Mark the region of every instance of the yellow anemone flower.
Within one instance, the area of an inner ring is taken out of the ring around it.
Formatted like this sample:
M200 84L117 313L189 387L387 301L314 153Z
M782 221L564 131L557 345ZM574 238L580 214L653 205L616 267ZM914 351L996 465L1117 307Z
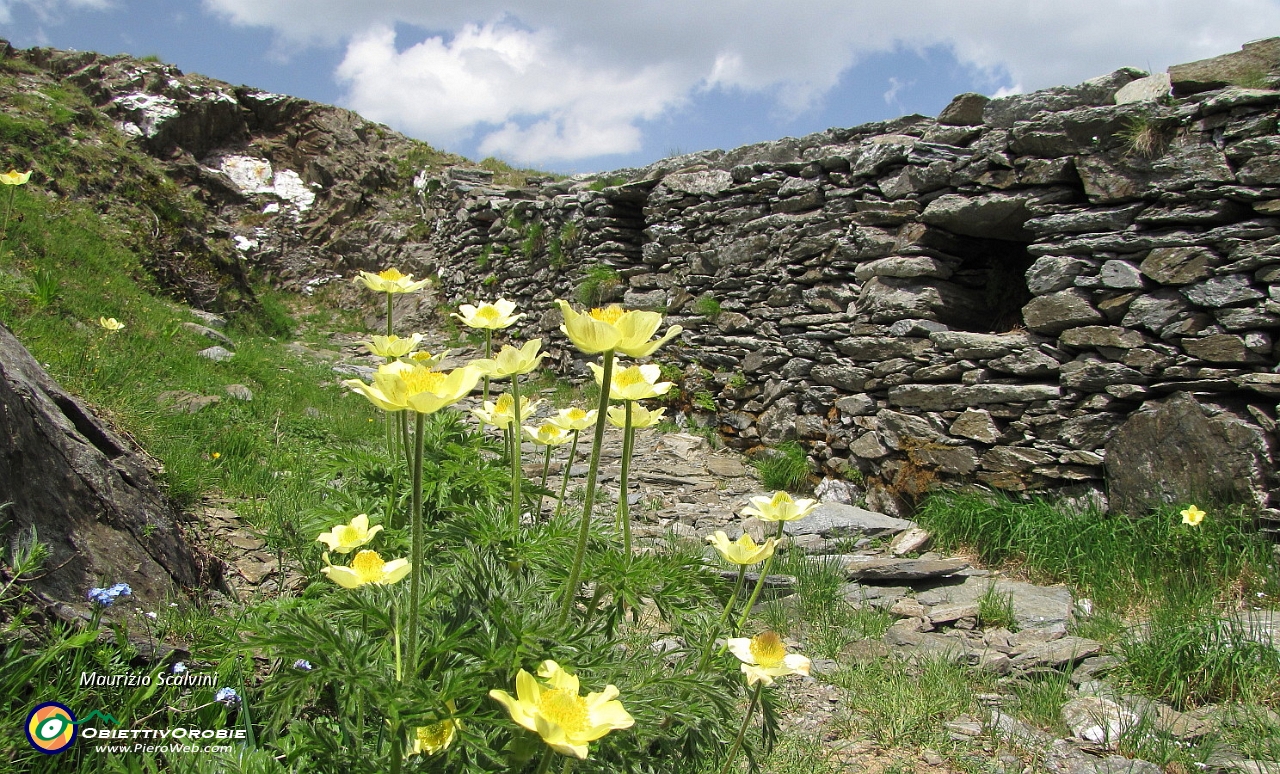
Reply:
M1181 511L1182 523L1193 526L1199 526L1206 515L1206 513L1193 504L1186 509Z
M429 285L430 279L413 282L413 275L405 275L393 267L375 274L363 271L359 272L354 281L361 283L371 290L387 293L405 293L419 290Z
M405 755L422 754L429 756L448 748L457 736L457 731L461 726L461 722L453 718L449 718L442 721L423 727L416 727L412 748ZM456 708L453 700L447 700L446 705L450 712L454 712Z
M382 585L394 583L405 577L409 572L411 567L407 559L396 559L385 563L377 552L370 550L361 550L353 559L350 566L328 565L320 570L337 584L346 588L355 588L368 584L378 584Z
M555 303L561 308L565 323L560 328L577 348L587 354L595 354L615 349L623 338L616 324L625 313L621 307L614 305L603 309L595 308L586 313L579 314L565 301L556 299Z
M764 521L794 521L809 515L817 506L816 500L810 499L793 500L789 494L784 491L777 491L772 497L765 495L757 496L750 498L751 505L742 510L743 515L753 515Z
M671 382L658 382L662 371L657 364L633 365L611 375L610 400L628 400L632 401L657 397L667 393L675 385ZM603 385L603 368L597 364L589 363L597 384Z
M126 326L115 318L100 317L99 324L102 328L111 333L115 333L123 329Z
M505 393L497 397L497 402L485 401L482 408L472 410L472 414L484 423L502 428L509 426L514 420L514 402L511 394ZM530 399L522 396L520 400L521 417L526 418L531 416L541 404L542 400Z
M765 560L773 554L776 544L776 538L768 538L764 544L757 545L751 536L745 532L737 541L731 542L724 531L716 531L713 536L706 537L725 560L735 564L746 566L756 564Z
M11 168L7 173L0 174L0 183L7 185L22 185L28 182L32 174L30 170L24 173L20 173Z
M452 350L446 349L434 355L428 351L424 350L415 351L408 355L409 359L418 364L433 368L445 359Z
M464 304L459 307L461 314L455 313L450 314L471 328L495 330L507 328L525 314L512 314L517 306L512 302L499 298L495 303L483 303L479 307L469 304Z
M589 751L588 744L602 737L612 730L630 728L635 722L616 698L620 693L615 685L609 685L602 691L580 696L578 678L564 670L555 661L547 660L539 667L538 675L546 681L542 684L526 671L520 670L516 679L517 698L502 690L490 690L489 695L503 705L517 724L538 734L552 749L564 755L585 759Z
M633 357L647 357L663 343L683 331L681 326L672 326L661 339L649 340L662 322L662 315L654 312L628 311L617 305L612 305L606 308L596 308L584 313L578 313L564 300L556 300L556 304L560 307L565 321L561 329L579 350L588 354L596 354L611 350Z
M379 366L371 385L358 380L347 380L342 383L364 396L376 406L386 411L410 410L424 414L432 413L456 402L470 393L480 378L480 371L468 366L444 373L419 364L396 361Z
M367 514L359 514L348 524L335 525L330 531L320 534L315 540L326 543L331 551L344 554L349 553L355 549L370 542L377 533L383 529L382 524L369 527Z
M581 431L593 427L597 421L598 410L585 411L576 407L572 407L565 409L560 409L555 416L546 421L566 431Z
M519 349L507 344L493 359L484 359L472 361L471 365L490 377L499 378L528 373L535 369L547 353L539 353L541 339L532 339Z
M422 334L414 333L410 338L404 338L394 335L373 335L371 341L361 343L373 354L381 357L396 358L405 356L414 351L423 338Z
M810 670L810 659L799 654L788 653L779 635L771 631L767 631L752 638L729 638L726 643L730 651L742 661L741 670L746 676L748 685L752 686L757 682L761 682L766 686L771 685L776 677L792 674L801 674L808 675Z
M523 426L525 437L536 444L544 446L558 446L572 441L572 432L563 429L549 421L545 421L536 428L527 425Z
M679 325L672 325L661 338L652 339L663 319L660 313L645 311L630 311L618 322L618 328L623 336L617 347L617 352L630 357L637 358L647 357L663 344L681 333L684 329Z
M631 427L636 430L649 428L659 423L665 412L665 408L659 408L655 410L650 410L638 404L633 403L631 409ZM626 410L624 406L615 406L608 409L607 419L612 425L618 428L625 428L625 422Z

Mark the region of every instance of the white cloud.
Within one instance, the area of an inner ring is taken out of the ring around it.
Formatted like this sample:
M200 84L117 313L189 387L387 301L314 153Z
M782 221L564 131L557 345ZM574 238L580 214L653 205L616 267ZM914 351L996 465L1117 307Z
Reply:
M725 0L567 3L542 0L364 0L204 0L206 6L236 23L269 27L288 42L346 46L338 77L347 89L347 105L435 143L477 136L481 150L524 162L628 152L641 146L639 121L653 118L710 88L769 93L786 112L811 108L861 57L900 49L949 48L960 63L990 76L990 90L1005 93L1079 81L1128 65L1156 69L1233 50L1260 31L1280 29L1280 0L1079 0L1073 3L1046 3L1039 0L922 0L906 5L875 0ZM395 29L417 38L397 48ZM892 85L886 101L897 97Z
M12 11L19 6L28 6L40 21L45 22L57 20L65 11L77 9L103 10L112 6L111 0L0 0L0 24L12 22Z
M336 76L347 88L346 103L362 114L448 145L468 137L479 127L499 125L480 141L481 151L525 163L548 159L559 160L638 150L642 139L634 121L654 117L683 98L683 83L665 72L671 68L656 64L637 71L606 67L595 61L579 59L572 48L548 31L528 31L501 22L480 26L468 23L448 41L436 35L399 52L392 28L379 26L352 38Z

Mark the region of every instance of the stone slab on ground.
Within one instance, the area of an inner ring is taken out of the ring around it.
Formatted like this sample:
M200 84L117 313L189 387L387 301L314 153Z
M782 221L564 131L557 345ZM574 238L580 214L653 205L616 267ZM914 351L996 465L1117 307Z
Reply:
M821 503L809 516L802 519L785 523L784 532L789 535L802 535L815 534L828 538L858 535L872 537L882 535L894 535L917 526L914 522L853 506L832 502Z
M1049 667L1056 668L1073 663L1098 654L1102 648L1101 643L1081 637L1067 636L1055 640L1034 645L1025 651L1013 657L1012 664L1015 668L1024 669L1035 667Z
M967 568L971 565L965 560L955 558L947 559L906 559L860 556L842 556L841 560L850 579L855 580L898 580L913 581L948 576Z
M1039 586L1029 583L1000 578L994 580L977 577L967 577L961 582L944 582L919 592L916 598L923 604L930 607L941 606L976 604L994 584L994 593L999 596L1011 596L1017 626L1023 629L1042 629L1065 625L1071 619L1073 599L1070 590L1064 586Z

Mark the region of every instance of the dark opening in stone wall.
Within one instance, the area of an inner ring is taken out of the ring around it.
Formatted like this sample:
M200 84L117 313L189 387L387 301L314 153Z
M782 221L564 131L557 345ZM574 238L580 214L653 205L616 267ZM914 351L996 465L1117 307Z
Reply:
M1027 250L1027 244L1003 240L981 240L981 249L963 258L950 279L953 283L974 291L974 302L979 308L973 313L958 319L961 324L952 326L974 332L1004 333L1023 325L1021 309L1033 298L1026 283L1026 272L1035 260Z

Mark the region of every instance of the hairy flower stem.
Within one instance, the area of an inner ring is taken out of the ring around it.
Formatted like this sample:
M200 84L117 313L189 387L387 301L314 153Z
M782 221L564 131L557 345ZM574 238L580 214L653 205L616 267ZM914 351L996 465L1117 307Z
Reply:
M552 447L548 444L545 449L545 454L540 486L544 493L545 493L551 459ZM545 498L545 494L540 494L537 511L537 517L540 519Z
M717 629L723 626L729 619L731 612L742 589L745 581L746 565L739 565L738 573L733 591L717 625Z
M492 359L492 330L485 328L486 339L485 344L485 359ZM483 377L482 407L484 402L488 401L490 392L490 376L486 373ZM483 430L483 420L481 420L481 430Z
M625 413L623 447L620 480L620 492L617 512L624 538L624 555L631 556L631 529L629 513L629 469L631 461L634 443L634 429L632 425L632 401L628 400L625 404Z
M416 413L415 440L412 480L412 537L410 579L411 578L407 672L411 678L417 678L418 633L421 593L421 580L424 544L422 489L422 466L424 446L424 414Z
M597 609L606 589L605 584L597 582L592 596L586 608L584 619L589 620Z
M741 747L755 709L759 701L763 685L762 681L756 685L742 725L729 752L724 765L720 770L719 774L727 774L731 768Z
M404 755L403 752L403 734L402 729L397 728L393 736L391 748L391 770L392 774L400 774L402 767Z
M406 412L397 412L399 416L401 441L401 448L406 466L410 465L412 461L411 455L412 453L408 416Z
M390 462L393 466L396 462L394 421L389 411L386 415L386 450ZM393 295L389 291L386 295L387 303L387 317L386 334L389 338L392 334L393 318ZM389 356L385 358L388 364L396 359Z
M738 597L745 583L746 565L739 565L738 572L734 588L716 627L717 633L729 619ZM699 671L706 667L710 660L715 641L714 636L708 644L698 667ZM721 654L727 649L727 645L721 648Z
M741 631L764 586L776 552L769 555L761 569L760 574L752 593L733 631L733 636L737 636ZM784 521L778 521L776 538L779 543L783 536Z
M397 600L393 605L393 633L395 650L396 678L398 682L403 682L403 668L399 621L399 601L397 596Z
M511 473L512 521L512 527L517 530L520 523L522 471L521 460L522 432L519 384L519 374L511 374L511 392L513 400L513 422L511 430L512 440L512 468Z
M585 551L589 535L590 521L594 504L601 449L603 442L614 361L614 350L606 350L603 354L602 384L599 402L598 413L584 499L584 508L580 526L575 556L565 591L559 621L562 626L567 620L577 594Z
M0 257L3 257L4 247L7 240L7 226L9 221L13 203L16 192L16 186L5 186L9 188L9 194L6 206L3 224L0 228Z
M545 774L550 769L550 765L554 752L552 748L549 745L544 752L544 754L538 765L535 774Z
M569 453L565 468L564 474L560 488L556 510L553 519L558 518L562 510L572 467L574 463L580 432L574 429Z

